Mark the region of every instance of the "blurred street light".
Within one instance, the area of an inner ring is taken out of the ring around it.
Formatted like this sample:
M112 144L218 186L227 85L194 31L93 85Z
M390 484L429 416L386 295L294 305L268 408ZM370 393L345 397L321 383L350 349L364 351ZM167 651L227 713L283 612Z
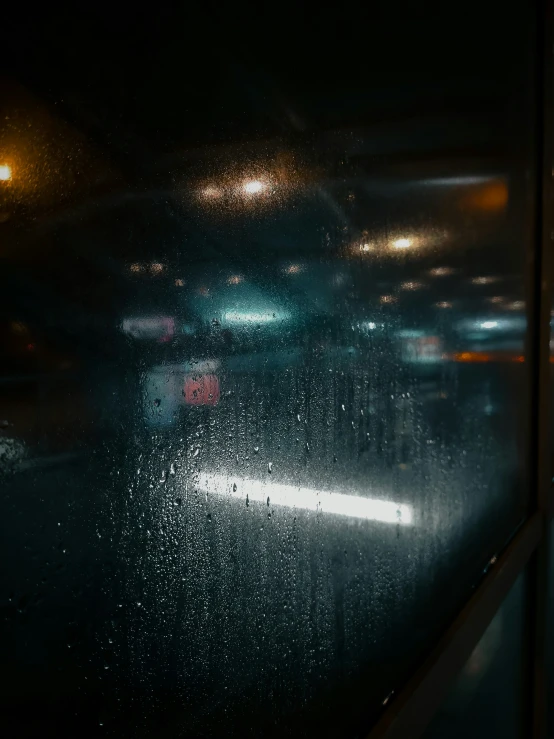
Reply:
M5 164L4 165L0 165L0 180L3 181L8 181L12 179L12 171L10 166Z
M258 180L253 180L251 181L247 181L243 186L244 191L248 194L259 194L266 189L266 185L262 182Z
M440 277L449 276L453 274L455 270L449 267L438 267L430 270L430 274L435 277Z
M410 248L412 245L412 240L408 238L398 238L392 242L393 247L396 249L403 249Z
M496 276L479 276L471 279L471 283L477 285L485 285L492 284L500 279Z
M222 191L220 189L213 186L207 186L201 190L201 194L204 198L209 199L217 199L222 195Z

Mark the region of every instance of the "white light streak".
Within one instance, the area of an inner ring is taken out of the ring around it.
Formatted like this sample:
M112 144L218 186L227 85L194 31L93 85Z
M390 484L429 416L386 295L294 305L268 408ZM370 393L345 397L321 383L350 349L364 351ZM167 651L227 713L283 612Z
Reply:
M274 312L258 312L254 311L250 312L244 311L226 311L223 316L224 320L231 323L242 323L246 324L253 323L270 323L286 317L282 314Z
M460 186L467 186L480 184L493 181L495 180L492 176L480 175L464 175L460 176L431 178L422 180L419 181L419 184L429 186L449 186L453 187Z
M250 502L269 503L270 507L277 506L301 509L393 524L412 525L413 521L412 506L385 500L318 490L314 489L244 478L236 480L225 475L215 474L203 474L201 478L199 488L202 492L235 498Z

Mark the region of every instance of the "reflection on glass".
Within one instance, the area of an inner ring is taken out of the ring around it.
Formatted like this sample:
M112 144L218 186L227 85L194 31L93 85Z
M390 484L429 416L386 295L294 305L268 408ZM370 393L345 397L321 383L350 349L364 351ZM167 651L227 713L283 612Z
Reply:
M470 735L478 739L490 739L490 737L517 738L521 736L525 695L523 682L524 666L523 632L525 588L525 576L521 575L515 584L465 665L445 701L425 733L425 739L461 739Z
M232 483L227 475L214 474L206 474L201 476L199 488L207 493L219 495L227 495L240 499L248 505L252 502L261 502L269 508L275 506L284 506L288 508L319 512L388 523L407 525L412 524L412 510L409 506L382 499L369 498L358 495L348 495L335 492L329 492L251 479L242 478Z

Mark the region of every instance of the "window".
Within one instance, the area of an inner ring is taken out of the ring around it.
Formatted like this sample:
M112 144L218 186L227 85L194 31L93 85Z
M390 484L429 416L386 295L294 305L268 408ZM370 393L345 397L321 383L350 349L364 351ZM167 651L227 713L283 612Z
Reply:
M498 579L506 549L530 543L513 581L546 538L535 534L548 515L537 501L536 420L544 399L535 382L546 366L538 287L549 271L539 258L534 231L548 233L538 214L542 108L536 58L538 17L532 5L469 1L463 11L346 4L312 12L306 6L259 8L157 8L155 13L97 6L71 14L53 9L15 20L6 45L0 125L0 240L2 293L0 391L0 472L2 491L2 663L4 723L22 736L243 737L317 735L352 738L377 731L405 704L406 688L466 605ZM481 650L501 621L509 632L523 630L523 586L515 586L515 611L497 599ZM506 672L499 651L491 661L517 691L513 710L527 715L518 651ZM448 723L460 689L434 718Z

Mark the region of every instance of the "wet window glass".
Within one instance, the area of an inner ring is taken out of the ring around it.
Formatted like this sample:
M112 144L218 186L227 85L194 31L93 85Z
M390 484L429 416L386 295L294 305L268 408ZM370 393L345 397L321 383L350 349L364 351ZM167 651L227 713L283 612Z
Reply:
M517 739L522 736L524 709L524 633L525 575L518 579L466 663L444 703L425 733L425 739L457 739L471 735L478 739L484 739L495 736Z
M297 6L251 10L249 6L124 9L97 3L78 18L48 8L14 20L4 48L0 127L0 217L1 293L0 436L3 722L21 736L90 737L304 736L323 731L346 738L366 730L455 614L526 514L526 250L532 197L533 19L527 4L469 2L462 13L454 8L372 6L369 17L348 2L314 14Z

